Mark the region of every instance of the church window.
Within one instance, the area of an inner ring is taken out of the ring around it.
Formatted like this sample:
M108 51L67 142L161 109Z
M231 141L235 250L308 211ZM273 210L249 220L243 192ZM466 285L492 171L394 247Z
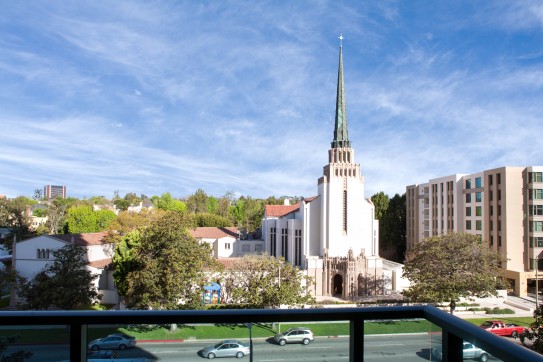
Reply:
M281 255L286 259L284 260L288 260L288 229L283 227L281 235L282 248L281 252L283 253Z
M275 257L277 256L276 252L276 228L274 227L273 226L270 230L270 255L274 256Z
M343 193L343 231L346 232L347 232L347 190L344 190Z
M301 230L295 230L295 248L294 265L301 266L302 242L301 234L302 234Z

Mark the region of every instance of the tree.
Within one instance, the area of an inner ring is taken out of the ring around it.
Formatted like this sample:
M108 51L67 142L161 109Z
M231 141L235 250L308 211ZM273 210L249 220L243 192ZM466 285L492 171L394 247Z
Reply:
M61 228L66 214L66 205L61 202L62 198L55 198L49 205L46 213L47 219L46 224L51 234L57 234Z
M192 216L194 220L197 227L229 227L233 225L230 219L223 217L219 215L207 213L199 213Z
M383 216L387 212L390 200L388 196L382 190L381 192L374 194L371 198L375 208L375 217L377 220L381 220Z
M387 209L380 219L380 255L391 260L402 263L405 257L406 243L406 196L405 193L403 195L395 194L393 198L389 201Z
M105 230L116 217L114 212L110 210L102 210L94 211L91 206L84 205L76 206L70 208L67 213L67 233L88 233L97 232Z
M207 203L208 201L208 197L206 193L202 189L198 189L193 195L189 196L186 203L188 211L192 213L204 213L208 211Z
M79 305L90 304L99 299L99 295L93 282L96 276L86 269L86 250L76 245L70 243L65 246L53 252L54 261L49 264L31 280L24 280L17 286L18 294L21 298L20 309L47 309L51 307L66 310L76 309Z
M0 225L4 226L9 228L11 232L15 234L18 240L22 240L25 236L29 234L30 223L31 223L29 210L32 205L36 204L36 202L23 196L12 199L0 198Z
M128 289L128 274L138 269L138 264L135 260L135 253L140 243L141 233L136 229L123 236L116 243L114 256L112 260L114 268L114 272L113 276L119 295L123 297L127 295Z
M37 188L34 191L33 199L37 201L42 200L43 198L43 189Z
M253 255L246 255L234 263L230 271L225 274L225 293L228 300L234 303L247 304L254 308L263 308L267 307L278 308L281 304L294 305L313 303L313 299L303 284L308 285L313 282L310 278L306 278L298 268L287 262L282 258L278 258L268 255Z
M520 334L520 340L523 346L527 347L543 355L543 304L541 304L533 311L533 317L534 319L527 330Z
M217 263L211 256L210 246L206 243L199 243L189 235L188 229L193 227L191 218L180 212L169 212L141 231L141 236L136 246L132 249L133 257L131 271L127 273L126 278L127 288L125 298L127 306L134 309L156 309L160 310L185 309L196 309L201 306L201 293L206 282L205 270L218 267Z
M186 210L187 208L186 204L180 200L172 198L171 193L163 193L160 197L156 196L152 196L151 200L156 207L163 210L168 211L177 211L182 212Z
M410 280L411 286L403 292L405 296L416 302L450 302L452 307L455 301L462 297L485 297L497 295L496 289L503 288L504 282L501 266L503 260L500 254L489 248L487 244L482 242L478 235L463 233L451 233L442 236L425 239L415 245L413 252L409 253L405 264L403 276Z

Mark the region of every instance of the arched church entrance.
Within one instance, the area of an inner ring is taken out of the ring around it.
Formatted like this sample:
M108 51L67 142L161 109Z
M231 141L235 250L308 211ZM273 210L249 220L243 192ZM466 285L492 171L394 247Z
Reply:
M337 295L337 294L342 295L343 293L343 278L340 274L336 274L333 279L333 289L334 293L332 294Z

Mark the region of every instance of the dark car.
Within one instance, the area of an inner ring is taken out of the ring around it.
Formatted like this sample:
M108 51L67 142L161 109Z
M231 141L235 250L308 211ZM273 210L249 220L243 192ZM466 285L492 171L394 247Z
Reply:
M136 344L135 338L128 336L124 336L121 334L113 334L106 337L97 339L89 342L88 347L91 351L96 351L104 349L116 349L123 350L134 347Z
M250 354L250 347L237 340L225 340L213 345L207 347L200 351L201 356L210 359L217 357L232 357L241 358L245 356Z
M305 345L309 344L314 338L312 331L307 328L299 327L295 328L291 328L287 330L283 333L275 334L274 339L278 344L282 346L288 343L301 343Z

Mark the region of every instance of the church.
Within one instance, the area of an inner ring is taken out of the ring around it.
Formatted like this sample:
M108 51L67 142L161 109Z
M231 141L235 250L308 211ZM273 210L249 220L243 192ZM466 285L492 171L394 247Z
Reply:
M379 222L375 218L374 204L364 197L364 178L361 172L360 164L355 163L354 150L348 136L348 132L343 71L342 45L340 43L335 119L332 142L328 154L328 162L323 168L323 174L318 180L318 196L303 198L297 205L266 205L262 226L262 236L266 253L276 257L282 257L287 261L299 267L305 274L313 279L315 285L307 286L314 296L331 296L349 300L375 295L383 295L402 290L407 285L402 276L403 265L379 257Z

